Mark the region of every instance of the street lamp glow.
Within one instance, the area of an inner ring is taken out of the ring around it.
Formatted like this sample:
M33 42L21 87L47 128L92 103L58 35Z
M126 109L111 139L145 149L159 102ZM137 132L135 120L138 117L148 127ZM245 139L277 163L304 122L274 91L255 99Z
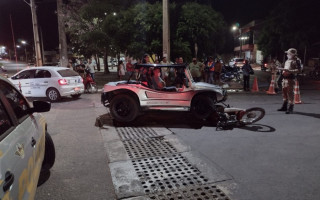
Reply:
M118 14L115 12L112 14L115 16Z
M237 26L233 25L235 26L232 26L232 30L234 31L237 30Z
M21 43L25 45L26 43L27 45L26 41L22 40Z
M20 45L16 45L17 49L18 48L22 47Z

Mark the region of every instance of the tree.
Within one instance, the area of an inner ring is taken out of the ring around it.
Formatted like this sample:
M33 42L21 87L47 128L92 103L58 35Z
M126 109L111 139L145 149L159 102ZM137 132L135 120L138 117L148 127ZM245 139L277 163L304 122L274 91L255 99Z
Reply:
M224 43L224 39L222 34L225 26L223 19L220 14L215 11L210 7L196 3L187 3L182 5L179 20L177 26L176 36L185 42L189 43L188 46L192 47L190 50L195 57L196 55L195 49L198 48L197 55L214 55L222 49Z
M104 30L108 35L112 35L112 40L115 48L116 48L123 52L127 52L127 54L136 58L141 58L144 53L155 54L153 53L160 55L162 51L162 10L161 4L158 2L154 4L144 3L139 3L133 6L126 10L119 12L116 17L112 16L107 17L104 23Z
M282 0L278 5L269 15L266 20L263 28L261 34L258 39L258 46L265 56L269 55L274 56L281 57L284 51L292 47L297 48L299 52L304 52L305 48L311 47L314 43L319 42L320 31L318 27L320 22L320 17L318 13L318 3L314 0L301 1L297 0Z

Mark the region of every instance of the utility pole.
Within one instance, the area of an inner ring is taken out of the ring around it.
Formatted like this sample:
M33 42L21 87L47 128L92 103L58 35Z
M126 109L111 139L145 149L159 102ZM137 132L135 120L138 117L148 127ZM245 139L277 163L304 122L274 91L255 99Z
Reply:
M163 0L163 56L168 58L167 59L170 63L170 37L169 14L169 9L168 0Z
M240 32L239 38L240 36L239 40L240 38L240 53L239 57L242 58L242 42L243 38L242 35L242 31L240 27L239 30L239 34Z
M65 29L65 25L63 9L63 4L62 0L57 0L57 8L58 24L59 38L59 42L60 66L67 67L68 63L68 58L67 45Z
M30 0L30 4L29 4L31 8L32 20L33 24L34 40L35 47L36 61L36 66L42 66L42 58L41 54L39 38L38 27L36 11L35 1L34 0ZM25 2L28 4L26 1Z
M16 47L15 43L14 34L12 22L11 14L10 13L10 18L11 28L13 40L14 51L16 63L17 63L17 58ZM11 57L10 55L10 59L11 61Z

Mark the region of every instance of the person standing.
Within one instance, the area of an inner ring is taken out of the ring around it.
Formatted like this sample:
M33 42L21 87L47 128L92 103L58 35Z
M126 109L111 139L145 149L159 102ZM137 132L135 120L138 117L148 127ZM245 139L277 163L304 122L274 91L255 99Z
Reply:
M281 108L277 110L280 111L286 111L286 114L291 114L293 113L294 103L294 87L296 76L301 70L301 62L299 58L297 56L297 50L293 48L291 48L287 51L284 52L287 53L287 58L288 58L285 63L284 68L278 68L282 70L283 81L282 79L282 88L283 104ZM289 108L288 106L289 103Z
M222 69L222 65L219 59L217 59L217 60L214 67L214 83L217 84L217 83L220 84L220 76Z
M245 60L245 64L242 66L243 76L243 87L244 91L250 91L249 87L250 89L249 81L250 83L250 74L253 74L253 70L251 66L248 62L248 60Z
M215 64L213 60L213 57L211 56L210 55L209 60L207 64L208 73L207 71L208 75L208 77L209 77L207 82L211 84L215 83L214 82L214 64Z
M279 90L279 84L278 84L280 80L279 81L280 77L281 76L277 76L280 75L280 72L278 72L279 70L277 69L281 67L281 63L275 58L274 58L271 63L270 70L275 82L275 92L278 92Z
M94 82L95 80L95 75L94 77L95 73L95 64L93 63L91 59L89 61L88 69L89 67L89 72L91 76L91 77L93 80Z
M166 81L168 77L168 67L162 67L161 70L161 78ZM166 57L164 56L161 61L160 64L163 65L168 65L171 63L169 62L168 62Z
M126 70L127 72L129 78L134 71L134 67L132 63L131 64L131 59L129 58L127 63L126 66Z
M124 67L123 62L124 61L120 60L118 66L118 70L119 80L122 80L123 76L125 76L125 71Z
M184 80L185 76L184 72L184 68L178 67L177 69L176 67L175 76L176 74L175 80L175 84L177 88L182 88L182 87L184 84ZM178 64L180 65L184 65L184 62L182 57L179 57L178 60Z
M145 54L143 57L142 64L151 64L150 59L148 54Z
M202 69L202 63L198 62L197 59L198 58L193 58L192 61L193 62L189 64L189 68L192 76L195 82L199 82L201 81Z

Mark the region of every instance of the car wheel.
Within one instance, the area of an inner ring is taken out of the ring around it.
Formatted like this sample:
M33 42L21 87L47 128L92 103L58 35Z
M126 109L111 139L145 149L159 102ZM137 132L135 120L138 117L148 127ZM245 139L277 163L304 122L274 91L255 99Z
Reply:
M46 132L45 135L45 150L44 159L42 165L42 169L40 170L45 171L49 170L53 167L55 160L55 147L52 139L48 132Z
M128 95L124 94L121 94L116 96L111 100L110 107L110 112L113 118L118 121L121 122L130 122L134 120L137 116L139 111L138 105L135 99L132 97Z
M71 95L72 98L75 99L79 98L81 95L82 94L74 94L76 95Z
M203 95L198 95L192 100L191 111L195 117L201 120L205 120L213 113L215 106L214 102L210 97Z
M53 88L50 88L48 89L46 94L48 99L51 101L58 101L60 98L60 94L57 89Z

